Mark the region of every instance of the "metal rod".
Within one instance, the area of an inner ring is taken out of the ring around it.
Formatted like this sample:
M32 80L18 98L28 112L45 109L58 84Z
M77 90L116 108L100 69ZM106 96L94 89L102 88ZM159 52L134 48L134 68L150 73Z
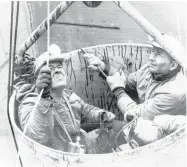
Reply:
M183 48L182 47L179 54L178 50L177 52L174 46L173 48L173 45L169 44L167 39L163 37L165 36L161 34L156 27L155 27L142 16L129 2L125 1L116 1L118 2L113 2L117 5L132 19L148 34L160 44L164 49L167 52L186 70L184 71L187 71L186 64L185 65L185 60L183 60L185 56L185 53Z
M97 67L102 74L103 74L105 78L107 78L106 74L98 67Z
M109 26L99 25L89 24L85 24L81 23L80 25L80 23L76 23L64 22L56 22L53 24L59 25L63 25L78 26L92 28L106 29L119 30L120 30L120 28L116 26Z
M18 52L17 59L18 63L19 61L23 60L23 56L26 51L31 47L33 43L41 37L48 28L48 19L49 21L50 26L67 10L73 2L74 1L62 1L50 14L47 18L43 20L43 22L32 32L22 44L19 49Z

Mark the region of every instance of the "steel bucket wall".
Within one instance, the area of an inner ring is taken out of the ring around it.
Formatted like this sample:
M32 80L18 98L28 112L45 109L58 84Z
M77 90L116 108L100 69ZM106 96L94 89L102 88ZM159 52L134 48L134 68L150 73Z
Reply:
M35 167L43 166L48 167L74 166L78 167L89 166L105 166L110 165L136 167L138 163L139 166L166 167L186 166L186 128L184 127L164 138L163 139L149 145L132 150L128 150L117 153L88 155L72 154L52 149L39 144L22 134L22 133L17 124L17 104L15 100L16 91L14 92L10 100L9 108L11 120L13 126L21 157L24 166ZM72 83L69 86L80 96L90 103L107 109L108 103L103 100L104 96L108 96L109 92L107 86L103 80L101 80L97 73L90 73L86 67L84 59L79 54L77 49L76 51L70 52L71 58L70 62L67 63L67 72L69 76L68 80ZM117 67L118 67L125 63L124 69L125 67L129 73L135 71L139 68L146 62L149 52L150 45L128 44L115 44L111 45L102 45L88 48L84 48L84 52L91 52L97 55L109 57L110 63ZM117 113L115 102L114 102L111 108L112 112ZM108 98L106 101L112 99Z
M112 98L113 94L111 93L109 88L104 80L100 78L98 72L89 71L87 67L86 62L79 52L81 50L76 50L68 53L71 57L70 61L66 65L67 69L68 81L68 86L74 90L81 98L91 104L100 108L103 108L107 110L110 108L110 111L114 113L119 119L123 119L121 115L117 108L116 103L114 98L112 103ZM138 70L142 65L146 63L148 59L148 55L150 54L150 45L135 44L126 43L116 44L100 45L91 47L83 48L84 52L93 53L101 59L108 60L110 64L117 68L124 68L127 73L130 73Z

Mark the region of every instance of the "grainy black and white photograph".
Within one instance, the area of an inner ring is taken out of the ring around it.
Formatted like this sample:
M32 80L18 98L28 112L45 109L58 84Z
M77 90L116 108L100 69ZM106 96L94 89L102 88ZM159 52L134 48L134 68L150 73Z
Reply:
M183 1L0 1L0 17L1 21L0 28L0 119L0 167L86 167L90 166L101 167L109 166L124 167L185 167L187 163L187 139L186 95L187 67L186 57L187 39L187 3Z

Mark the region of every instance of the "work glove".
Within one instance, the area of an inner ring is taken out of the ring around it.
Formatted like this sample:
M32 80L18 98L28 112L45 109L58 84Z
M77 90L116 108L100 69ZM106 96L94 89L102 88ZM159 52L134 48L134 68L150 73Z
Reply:
M105 63L102 61L97 57L93 54L89 53L85 53L83 56L86 60L88 63L88 68L95 71L99 71L98 70L99 67L103 72L105 68Z
M101 120L105 125L107 128L111 128L112 127L115 120L115 115L111 112L102 112L101 116Z
M46 98L50 96L51 80L51 72L49 68L47 67L43 67L40 71L36 81L36 90L39 94L43 88L44 90L42 96L44 98Z
M108 76L106 80L108 84L108 85L110 88L112 92L113 92L119 88L121 88L125 89L126 82L126 78L123 72L121 71L122 72L117 72L112 76Z

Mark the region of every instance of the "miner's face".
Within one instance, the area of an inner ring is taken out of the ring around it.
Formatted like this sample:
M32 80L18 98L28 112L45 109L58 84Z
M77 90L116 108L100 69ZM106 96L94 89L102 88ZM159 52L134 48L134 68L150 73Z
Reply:
M166 74L168 73L176 67L173 68L175 62L168 53L163 50L164 49L154 47L153 48L149 57L149 71L150 69L151 73L156 74Z
M64 63L62 62L50 62L49 65L49 69L51 70L52 84L52 89L61 88L65 88L66 86L66 76L67 78L65 71Z

